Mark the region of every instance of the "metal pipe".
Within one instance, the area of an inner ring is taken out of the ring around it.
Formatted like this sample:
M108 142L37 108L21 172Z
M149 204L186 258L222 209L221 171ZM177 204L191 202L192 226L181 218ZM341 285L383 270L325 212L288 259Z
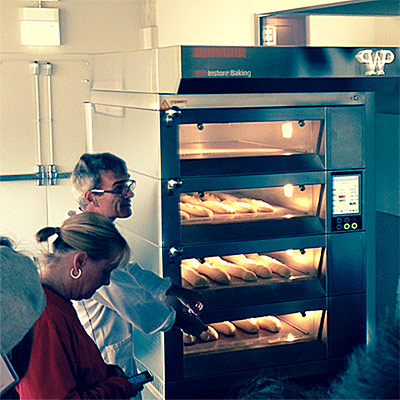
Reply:
M54 165L54 149L53 138L54 140L53 133L53 125L52 102L52 84L51 80L52 74L52 64L48 62L45 65L45 73L47 77L48 100L48 111L49 133L49 155L50 165Z
M92 104L89 102L84 102L85 117L86 129L86 151L89 153L93 153L93 114L92 116L93 109Z
M35 62L30 63L30 70L34 78L35 94L35 120L34 120L36 128L37 157L37 164L34 169L37 177L37 185L41 186L45 184L45 176L44 167L42 164L41 139L40 102L39 79L40 69L40 65L38 61L33 61Z
M38 61L35 61L30 64L31 72L34 77L35 93L35 119L34 121L36 126L37 148L37 164L40 165L42 164L41 143L41 139L40 116L40 100L39 85L39 81L40 65Z
M53 124L52 101L52 75L53 71L51 62L47 62L45 65L45 73L47 77L48 101L48 112L49 134L49 159L50 163L47 166L47 178L48 184L52 186L57 184L57 177L58 177L56 164L55 166L54 161L54 133Z

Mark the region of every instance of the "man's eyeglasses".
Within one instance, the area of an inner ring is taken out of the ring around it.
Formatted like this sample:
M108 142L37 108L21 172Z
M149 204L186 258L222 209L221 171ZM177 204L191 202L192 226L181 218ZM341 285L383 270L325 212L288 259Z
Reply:
M101 195L105 193L110 193L118 195L122 197L122 196L126 196L129 191L133 191L135 189L136 185L136 181L134 180L128 179L130 180L127 180L122 183L117 183L114 190L113 188L112 190L94 189L90 190L90 192Z

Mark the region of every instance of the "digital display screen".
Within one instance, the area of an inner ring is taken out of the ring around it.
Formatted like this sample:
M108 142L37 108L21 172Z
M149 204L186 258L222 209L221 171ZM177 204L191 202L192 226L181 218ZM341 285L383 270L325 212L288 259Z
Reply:
M332 178L332 192L333 208L332 212L333 216L351 214L360 214L360 175L358 174L356 175L334 175Z

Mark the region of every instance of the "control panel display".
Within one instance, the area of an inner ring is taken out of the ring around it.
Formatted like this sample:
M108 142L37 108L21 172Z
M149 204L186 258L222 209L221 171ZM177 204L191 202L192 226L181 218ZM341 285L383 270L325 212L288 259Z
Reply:
M360 175L337 175L332 177L333 212L332 212L334 216L348 214L360 214L360 196L359 192L360 184Z
M361 174L356 174L344 175L332 175L332 231L353 230L357 230L361 229L361 194Z

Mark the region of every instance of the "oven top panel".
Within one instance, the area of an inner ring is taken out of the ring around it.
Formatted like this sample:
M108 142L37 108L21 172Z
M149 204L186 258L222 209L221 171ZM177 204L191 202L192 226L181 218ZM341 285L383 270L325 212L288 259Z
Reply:
M399 48L380 48L298 47L260 46L244 47L232 46L228 47L218 46L172 46L162 48L125 52L93 55L91 83L94 90L112 90L148 93L180 94L221 93L264 93L315 92L361 90L374 90L379 86L395 79L400 75Z

